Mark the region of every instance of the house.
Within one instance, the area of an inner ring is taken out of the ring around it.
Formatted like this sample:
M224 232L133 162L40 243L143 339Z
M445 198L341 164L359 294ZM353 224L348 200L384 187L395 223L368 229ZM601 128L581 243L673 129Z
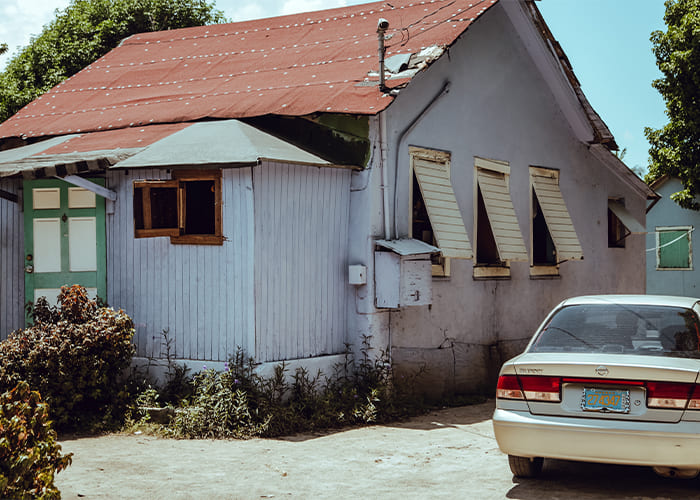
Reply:
M628 226L644 225L646 204L656 195L612 153L617 147L609 130L587 101L566 58L532 0L396 0L261 20L136 35L0 125L5 146L23 145L0 152L0 233L2 237L0 315L3 335L24 323L21 297L51 296L61 284L76 281L134 316L138 357L162 356L161 331L167 330L178 358L195 367L223 362L239 345L265 367L280 361L328 370L341 359L348 343L355 349L369 341L375 354L386 352L399 373L425 370L420 380L432 395L490 390L501 362L519 352L552 306L567 296L604 292L644 293L645 240Z
M646 221L647 235L646 241L647 251L646 269L647 293L696 297L700 294L700 272L693 263L693 250L694 228L700 225L700 212L681 207L671 199L671 195L683 189L680 178L664 175L651 184L651 188L657 192L660 197L648 212Z

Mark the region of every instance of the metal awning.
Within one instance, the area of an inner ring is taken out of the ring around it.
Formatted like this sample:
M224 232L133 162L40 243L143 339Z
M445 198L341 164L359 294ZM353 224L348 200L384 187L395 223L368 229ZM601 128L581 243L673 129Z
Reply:
M399 239L395 240L377 240L376 245L386 248L402 256L425 254L439 253L440 249L432 245L426 243L420 240L412 239Z
M303 164L318 166L333 166L330 162L307 152L291 144L237 120L231 119L195 123L152 144L142 151L119 163L116 168L196 167L206 165L235 166L254 165L264 159L288 163Z
M608 207L623 224L631 234L646 234L646 228L636 220L632 214L619 202L615 200L608 200Z

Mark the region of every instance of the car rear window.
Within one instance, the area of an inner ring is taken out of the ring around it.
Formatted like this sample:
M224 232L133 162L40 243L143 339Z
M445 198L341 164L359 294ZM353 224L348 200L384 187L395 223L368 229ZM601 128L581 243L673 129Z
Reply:
M538 334L529 351L534 352L600 352L700 358L700 331L696 314L692 310L677 307L646 305L612 304L586 304L568 306L557 311Z

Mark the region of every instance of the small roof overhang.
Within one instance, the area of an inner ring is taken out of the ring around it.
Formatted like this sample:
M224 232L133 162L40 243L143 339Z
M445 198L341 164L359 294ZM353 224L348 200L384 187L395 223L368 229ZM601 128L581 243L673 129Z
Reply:
M420 240L412 239L398 239L396 240L378 240L374 243L379 246L390 250L399 255L404 256L438 253L441 251L438 247L428 244Z
M185 124L156 125L134 129L122 129L70 135L52 138L29 145L0 152L0 178L21 175L27 178L60 177L115 168L173 168L184 167L195 168L207 166L236 167L255 165L265 160L322 167L332 167L336 165L269 134L237 120L232 119ZM358 168L354 166L341 166L347 168Z

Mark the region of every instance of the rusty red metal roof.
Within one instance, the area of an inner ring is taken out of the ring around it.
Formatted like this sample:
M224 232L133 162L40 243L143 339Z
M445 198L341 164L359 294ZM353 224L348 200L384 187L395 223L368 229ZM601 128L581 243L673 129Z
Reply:
M134 35L106 55L31 103L0 125L0 138L52 136L211 119L241 118L271 114L297 116L318 112L376 114L387 107L394 98L378 88L378 46L376 30L379 17L389 21L386 57L402 54L415 54L426 48L449 46L481 15L499 0L392 0L315 12L229 24L223 24ZM388 87L406 83L410 77L386 81Z

